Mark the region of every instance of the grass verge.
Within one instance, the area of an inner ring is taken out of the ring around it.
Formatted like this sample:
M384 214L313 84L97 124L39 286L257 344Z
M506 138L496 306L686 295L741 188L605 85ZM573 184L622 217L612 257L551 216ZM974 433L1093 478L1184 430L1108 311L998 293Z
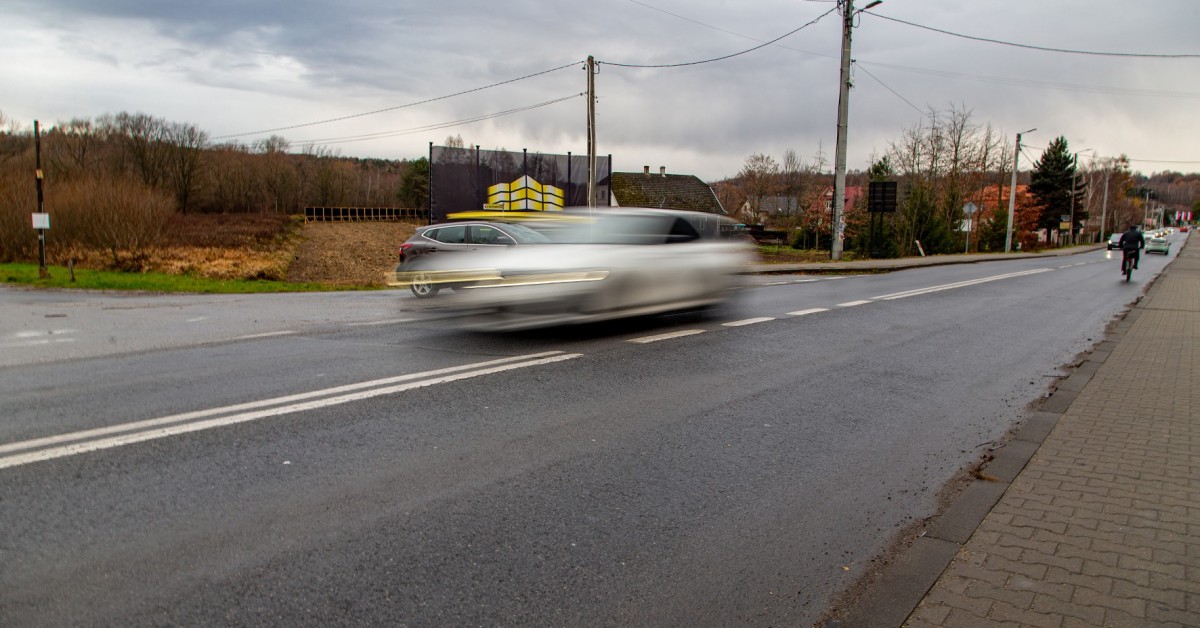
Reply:
M42 288L109 290L179 293L248 293L299 292L366 289L377 289L377 286L337 285L318 283L293 283L269 280L225 279L213 279L194 276L149 272L139 273L75 268L75 281L71 282L68 268L61 266L47 266L51 278L41 279L37 264L8 263L0 265L0 283L25 285Z

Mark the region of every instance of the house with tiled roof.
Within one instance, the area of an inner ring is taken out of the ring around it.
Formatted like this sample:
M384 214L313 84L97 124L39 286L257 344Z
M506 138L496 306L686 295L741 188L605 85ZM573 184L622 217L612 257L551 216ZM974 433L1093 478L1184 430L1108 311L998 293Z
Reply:
M834 187L830 186L825 191L821 198L817 200L810 206L810 210L831 213L833 208L834 194ZM853 207L864 193L863 187L857 186L847 186L844 190L844 206L847 208Z
M649 166L645 166L642 173L615 172L611 174L610 206L643 207L691 210L724 215L727 214L711 187L694 175L668 174L665 167L660 167L658 174L651 173Z

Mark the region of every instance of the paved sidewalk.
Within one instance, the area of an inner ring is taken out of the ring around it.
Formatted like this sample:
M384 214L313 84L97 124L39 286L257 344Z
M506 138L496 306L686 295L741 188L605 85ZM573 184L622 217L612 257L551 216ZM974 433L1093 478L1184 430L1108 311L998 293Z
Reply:
M1136 306L1035 412L954 501L883 572L857 605L833 625L905 627L1042 626L1200 626L1200 246L1187 243Z

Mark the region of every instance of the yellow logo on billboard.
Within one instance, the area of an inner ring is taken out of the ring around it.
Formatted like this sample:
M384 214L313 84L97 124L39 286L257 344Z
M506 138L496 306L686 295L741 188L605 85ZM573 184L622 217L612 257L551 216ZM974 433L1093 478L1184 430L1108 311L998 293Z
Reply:
M494 208L510 210L560 211L564 208L564 194L562 189L551 185L544 185L526 175L519 178L510 183L503 183L491 186L487 190L488 196L485 208Z

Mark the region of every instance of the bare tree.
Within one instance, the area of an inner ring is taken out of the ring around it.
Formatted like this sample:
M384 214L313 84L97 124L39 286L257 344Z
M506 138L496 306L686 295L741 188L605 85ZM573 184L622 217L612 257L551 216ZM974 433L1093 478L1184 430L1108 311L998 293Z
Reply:
M208 134L194 125L181 123L170 123L166 129L166 137L170 151L168 156L169 177L180 213L187 213L189 202L194 194L202 161L202 151L207 147Z
M745 186L745 198L741 210L749 223L761 224L765 215L764 203L767 198L776 195L779 189L778 177L779 173L779 166L772 156L761 153L755 153L748 157L739 175L743 179Z

